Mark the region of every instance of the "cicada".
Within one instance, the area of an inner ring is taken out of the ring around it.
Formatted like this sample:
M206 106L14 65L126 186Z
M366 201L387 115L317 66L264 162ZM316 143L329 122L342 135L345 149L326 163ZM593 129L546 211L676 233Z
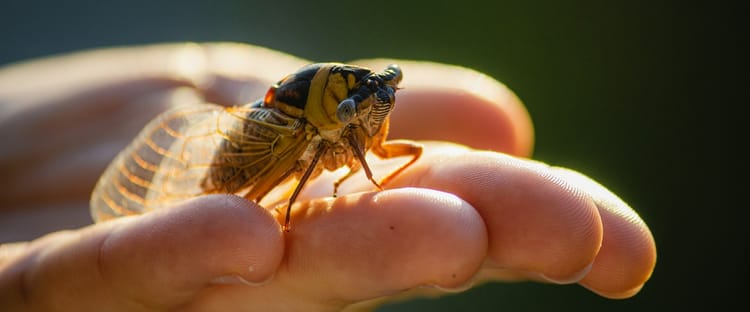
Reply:
M333 171L346 166L349 171L333 184L334 196L340 184L357 172L363 169L367 177L378 189L421 157L422 145L404 140L386 141L389 127L389 116L395 106L395 95L402 77L402 69L392 64L379 73L367 68L337 63L319 63L305 66L271 86L263 98L242 106L227 107L211 104L186 105L163 113L148 124L128 147L115 158L98 181L91 198L91 212L96 221L140 213L175 204L181 201L205 194L230 193L258 202L275 187L291 179L299 181L289 197L283 228L288 231L290 227L290 209L306 182L321 174L323 170ZM410 160L379 181L375 180L365 158L367 150L382 158L411 156Z

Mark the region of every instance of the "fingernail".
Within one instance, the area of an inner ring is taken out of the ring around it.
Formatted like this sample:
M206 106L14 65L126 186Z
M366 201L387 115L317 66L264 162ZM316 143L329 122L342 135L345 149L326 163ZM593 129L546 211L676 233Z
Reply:
M581 270L570 275L563 277L551 277L546 275L542 273L538 273L539 276L544 279L553 283L562 284L568 284L577 282L584 278L592 269L593 263L591 263L585 267Z
M470 289L474 286L474 281L472 280L463 284L453 287L449 287L443 286L436 284L424 284L417 287L421 288L432 289L438 290L442 292L453 293L458 293L466 291Z
M227 276L222 276L215 278L210 281L211 284L226 285L240 285L238 284L252 285L252 284L240 276L236 275L225 275Z
M251 282L238 275L226 275L215 278L210 281L211 284L222 285L242 285L242 284L250 286L260 286L264 285L268 283L273 279L273 275L267 279L259 282Z

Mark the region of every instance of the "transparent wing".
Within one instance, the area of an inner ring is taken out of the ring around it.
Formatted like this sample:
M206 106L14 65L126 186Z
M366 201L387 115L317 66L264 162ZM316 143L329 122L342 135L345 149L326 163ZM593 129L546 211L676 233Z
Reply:
M257 179L283 175L292 168L279 168L279 157L292 158L297 156L297 150L305 150L299 146L287 152L273 148L279 140L287 142L290 147L297 145L302 126L300 121L292 118L281 118L279 113L270 112L262 108L242 107L226 108L210 104L200 104L180 107L162 114L146 126L131 144L116 157L99 180L91 198L91 213L97 222L117 217L136 214L170 205L203 194L221 192L239 193L242 189L234 188L230 191L206 177L227 175L226 172L237 172L236 176L242 178L238 184L245 190L252 187ZM284 166L291 167L289 161L283 161ZM230 151L226 147L242 147Z

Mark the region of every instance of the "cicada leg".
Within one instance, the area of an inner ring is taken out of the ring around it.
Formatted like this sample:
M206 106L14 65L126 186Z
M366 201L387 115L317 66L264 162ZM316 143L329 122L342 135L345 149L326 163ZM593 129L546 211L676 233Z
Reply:
M382 186L388 183L399 174L418 160L422 156L423 146L413 141L404 140L384 141L388 131L389 123L387 119L382 126L381 130L377 135L373 137L374 141L371 149L380 159L385 159L402 156L412 156L412 159L389 174L379 182L375 181L371 171L365 159L364 154L353 134L348 137L350 144L353 148L357 157L365 171L367 178L376 186L378 190L382 190ZM334 185L335 189L345 180L357 171L352 169L349 173L337 181Z
M325 145L321 145L312 159L310 164L300 179L294 191L289 199L285 217L285 220L283 228L284 232L289 232L291 228L290 229L291 208L294 202L302 189L311 175L315 170L315 168L319 160L328 148L329 147Z
M389 130L389 119L386 119L381 128L377 136L374 137L374 141L371 150L378 156L383 159L404 156L412 156L411 160L390 173L380 181L380 185L384 185L388 183L403 171L417 161L421 157L423 150L423 146L415 142L406 140L401 140L385 141Z
M358 172L361 168L361 162L355 162L349 169L348 173L340 178L336 181L334 182L333 187L334 187L333 192L333 197L337 197L338 191L339 186L345 181ZM379 185L376 184L376 185L379 189ZM366 167L366 162L365 165Z
M353 132L350 132L350 136L347 136L348 141L361 165L365 169L366 177L376 186L378 190L382 190L382 188L378 182L374 180L372 172L368 165L366 161L365 156L363 149L360 145ZM355 166L356 170L352 169L343 177L334 183L334 194L335 194L339 185L354 174L360 169Z
M417 161L421 157L423 150L423 146L415 142L406 140L395 140L393 141L386 141L376 142L372 147L372 151L379 157L384 159L402 156L413 156L409 161L390 173L379 181L379 185L387 185L391 180L397 176L403 171Z

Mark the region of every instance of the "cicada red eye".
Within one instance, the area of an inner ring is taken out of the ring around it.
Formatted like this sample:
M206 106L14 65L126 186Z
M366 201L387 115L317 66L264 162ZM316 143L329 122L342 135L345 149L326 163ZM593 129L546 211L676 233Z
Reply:
M264 106L269 107L270 107L273 100L274 99L277 88L277 86L272 86L266 93L264 97Z

